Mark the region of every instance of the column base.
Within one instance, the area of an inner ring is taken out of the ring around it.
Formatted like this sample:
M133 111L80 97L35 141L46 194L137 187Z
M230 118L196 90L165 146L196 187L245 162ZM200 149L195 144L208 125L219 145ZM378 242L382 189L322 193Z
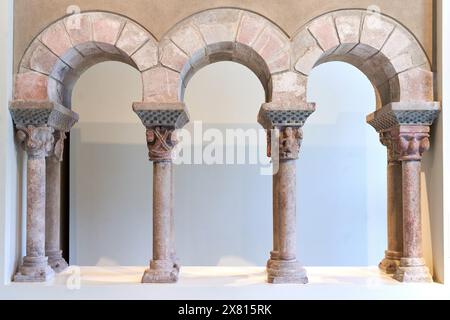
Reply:
M14 282L45 282L51 280L55 274L51 267L48 264L48 257L31 257L25 256L22 264L19 268L19 270L14 277Z
M66 262L62 256L62 251L60 250L58 251L52 251L46 252L46 254L48 258L48 263L53 270L57 273L59 273L63 271L68 268L68 263Z
M268 260L267 266L268 282L274 284L304 284L308 283L308 280L306 270L300 265L298 261L294 260L290 261L276 260Z
M423 259L419 258L402 258L399 266L393 278L398 281L408 283L433 282L433 280L428 267L425 264Z
M402 253L397 252L393 251L385 251L385 257L379 264L379 269L388 274L395 274L400 264L400 261Z
M174 283L178 281L179 270L180 266L175 264L170 260L152 260L150 263L150 268L146 269L143 275L141 282L144 283Z

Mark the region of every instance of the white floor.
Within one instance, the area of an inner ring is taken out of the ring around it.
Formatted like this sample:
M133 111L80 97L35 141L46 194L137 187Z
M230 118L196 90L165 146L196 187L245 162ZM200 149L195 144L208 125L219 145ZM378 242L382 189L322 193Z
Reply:
M450 288L440 284L402 284L379 272L376 267L365 268L357 267L308 267L309 285L272 285L265 282L265 272L263 267L182 267L179 283L173 284L141 284L140 279L145 267L79 267L73 266L48 283L27 284L21 283L14 283L0 288L0 299L195 299L256 299L377 299L450 299Z

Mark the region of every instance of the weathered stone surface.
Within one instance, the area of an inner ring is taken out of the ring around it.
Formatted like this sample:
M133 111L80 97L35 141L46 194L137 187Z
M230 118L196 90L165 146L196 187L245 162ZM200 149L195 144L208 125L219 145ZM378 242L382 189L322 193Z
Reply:
M68 50L72 48L72 44L68 35L65 27L62 21L61 21L52 25L43 32L41 36L41 40L43 44L44 44L54 53L60 57L64 55Z
M272 76L273 93L272 100L274 102L278 102L283 103L286 105L298 105L306 102L306 93L307 77L298 73L294 72L283 72L285 73L277 74Z
M419 126L400 126L396 127L390 131L399 159L402 163L402 194L403 216L403 254L398 268L394 276L398 281L407 282L431 282L432 278L423 260L422 235L420 192L421 161L423 153L427 151L430 147L429 136L430 128L427 126Z
M16 75L14 93L14 98L18 100L47 100L48 96L47 91L48 80L48 76L36 72L30 71L26 71L28 72L23 72Z
M19 128L17 133L18 139L28 155L27 166L27 211L26 254L18 271L14 278L15 282L42 282L51 279L54 275L53 270L48 266L45 254L45 157L50 150L53 142L53 129L48 127L40 127L29 126Z
M63 21L71 40L71 42L74 46L88 42L93 40L91 15L85 14L81 14L67 17Z
M49 50L43 45L39 45L35 50L32 55L29 62L30 64L30 69L49 75L51 74L54 67L58 60L58 57Z
M193 20L199 29L208 45L213 43L222 42L234 42L236 37L237 30L241 15L241 11L233 9L218 9L214 10L209 10L194 16Z
M322 49L326 51L333 49L340 45L340 41L337 33L335 23L332 15L325 15L315 20L310 24L308 28L311 33L317 41Z
M166 41L161 44L160 49L160 60L161 64L174 70L180 72L188 61L189 57L172 42L170 41Z
M108 44L115 45L121 32L125 22L123 18L117 15L106 13L92 13L91 16L92 24L93 40L100 43L104 43Z
M206 44L203 39L202 36L197 29L191 24L183 24L173 32L170 37L173 42L191 57L198 51L206 47Z
M361 12L351 12L347 14L343 13L337 13L335 19L336 27L340 41L343 44L347 43L351 44L355 44L359 42L361 21Z
M133 54L132 59L135 63L140 71L143 71L153 67L157 65L158 61L158 48L153 42L149 41L135 53Z
M380 262L379 267L381 270L388 274L395 274L398 268L403 252L403 215L402 192L402 166L394 140L388 131L380 133L380 140L387 148L388 161L387 172L387 225L388 245L384 259Z
M296 60L295 65L295 69L303 74L308 75L311 70L316 63L324 53L322 49L318 46L316 41L307 30L302 30L294 39L292 44L292 48Z
M365 15L363 25L360 42L369 46L376 50L380 50L383 46L394 29L395 25L385 19L382 15L374 13L374 14L370 13L370 14Z
M144 101L149 102L178 102L178 94L180 85L180 75L176 72L166 68L160 67L156 67L143 73L144 85Z
M415 68L401 73L394 78L390 80L392 101L433 101L434 96L433 83L433 73L419 68Z
M250 46L254 43L263 30L267 25L265 20L261 17L255 14L247 13L247 12L243 14L242 18L237 35L237 42Z
M140 48L145 42L150 40L151 38L150 34L144 29L135 23L131 22L132 21L127 21L125 26L122 31L120 37L117 42L116 47L118 48L130 56Z
M69 266L62 256L62 251L60 248L60 234L61 196L60 192L61 188L61 163L63 155L63 149L64 145L65 133L60 131L54 133L55 140L54 138L55 143L52 146L52 150L46 159L46 205L45 228L45 253L48 258L48 263L54 271L58 273L63 271Z
M266 61L273 61L278 55L278 53L289 46L289 42L286 36L285 37L282 33L271 26L272 27L266 27L251 47Z

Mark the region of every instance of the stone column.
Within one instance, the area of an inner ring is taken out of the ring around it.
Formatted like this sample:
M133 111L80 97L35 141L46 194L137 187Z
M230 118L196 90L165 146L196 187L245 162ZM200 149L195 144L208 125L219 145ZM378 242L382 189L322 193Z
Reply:
M308 282L306 271L296 259L296 161L298 158L301 140L302 140L302 131L300 127L293 127L288 126L275 129L280 131L279 138L279 146L278 150L271 150L272 155L272 159L277 158L272 152L279 151L279 159L278 172L273 176L274 182L274 250L267 265L268 279L268 283L299 283L303 284Z
M14 278L15 282L43 282L49 280L54 276L54 272L48 264L48 259L45 255L45 212L46 190L46 167L45 158L50 151L54 140L52 128L45 126L40 126L36 127L31 125L24 127L18 127L17 136L28 156L27 165L27 211L26 254L18 271Z
M172 153L177 142L174 133L175 130L181 128L190 120L184 103L177 102L172 103L137 102L133 104L133 110L139 117L147 130L147 144L149 151L149 157L153 164L153 258L150 262L150 266L144 273L142 280L143 283L169 283L177 281L180 267L175 250L174 218L173 205L174 191Z
M149 157L153 164L153 258L150 262L150 267L145 272L142 278L142 283L163 283L176 282L178 278L179 267L174 261L174 249L172 249L173 239L173 202L172 179L172 151L176 143L174 136L174 127L152 127L147 129L147 142L149 150Z
M258 115L258 122L268 131L268 157L272 158L273 171L273 246L267 265L268 282L276 284L287 283L295 283L304 284L308 282L306 271L297 260L296 254L296 161L299 157L300 145L303 137L302 128L306 120L315 110L315 103L292 105L292 100L285 103L273 102L263 104Z
M57 130L54 134L55 141L52 152L47 156L46 161L46 234L45 249L49 264L55 272L62 272L69 266L62 256L62 251L60 248L60 231L61 201L61 162L63 159L65 132Z
M396 137L396 144L400 154L399 158L402 162L402 172L403 186L402 190L403 202L403 255L401 259L400 264L394 276L395 279L402 282L433 282L432 278L428 268L425 263L423 256L422 241L421 206L420 197L421 197L420 184L421 162L422 154L429 149L430 145L429 138L429 126L400 126L392 130L392 135Z
M394 274L399 266L403 251L403 224L402 191L402 165L396 148L388 131L382 133L380 133L380 139L383 145L387 146L387 156L388 160L387 173L387 225L388 247L385 253L384 259L380 262L379 267L380 269L388 274Z
M180 267L180 266L178 258L176 253L175 236L175 228L174 215L174 211L173 204L171 208L170 221L170 233L171 237L170 242L171 240L170 246L171 250L170 254L175 266L179 271ZM171 176L171 203L173 203L174 199L174 169L172 165Z
M273 168L272 185L272 203L273 201L272 212L273 234L272 236L273 240L273 247L270 253L270 257L267 263L266 268L270 265L272 260L277 260L279 256L279 219L278 204L279 206L278 198L278 180L279 162L278 153L273 153L272 163L274 164ZM279 148L279 130L267 130L267 155L270 159L272 156L272 148Z
M388 248L384 259L380 264L380 268L390 273L396 268L393 278L405 282L414 282L431 281L430 273L423 260L421 237L420 178L420 170L422 154L429 148L429 130L440 111L440 106L439 102L413 101L390 103L378 109L373 113L367 116L367 121L381 136L382 143L387 145L389 153L388 180ZM398 263L398 252L402 252L402 257ZM399 234L403 234L400 242Z

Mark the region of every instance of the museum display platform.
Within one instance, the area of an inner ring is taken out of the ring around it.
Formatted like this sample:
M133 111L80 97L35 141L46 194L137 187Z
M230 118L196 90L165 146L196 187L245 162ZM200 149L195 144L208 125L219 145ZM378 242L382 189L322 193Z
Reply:
M305 285L293 284L271 285L266 282L266 273L264 267L182 267L178 283L169 284L140 284L142 273L145 267L106 266L82 267L71 266L65 271L59 274L52 280L46 283L12 283L0 291L0 299L153 299L192 300L203 299L259 300L293 299L446 299L450 298L450 287L437 283L409 284L401 283L380 272L377 267L307 267L309 283Z

